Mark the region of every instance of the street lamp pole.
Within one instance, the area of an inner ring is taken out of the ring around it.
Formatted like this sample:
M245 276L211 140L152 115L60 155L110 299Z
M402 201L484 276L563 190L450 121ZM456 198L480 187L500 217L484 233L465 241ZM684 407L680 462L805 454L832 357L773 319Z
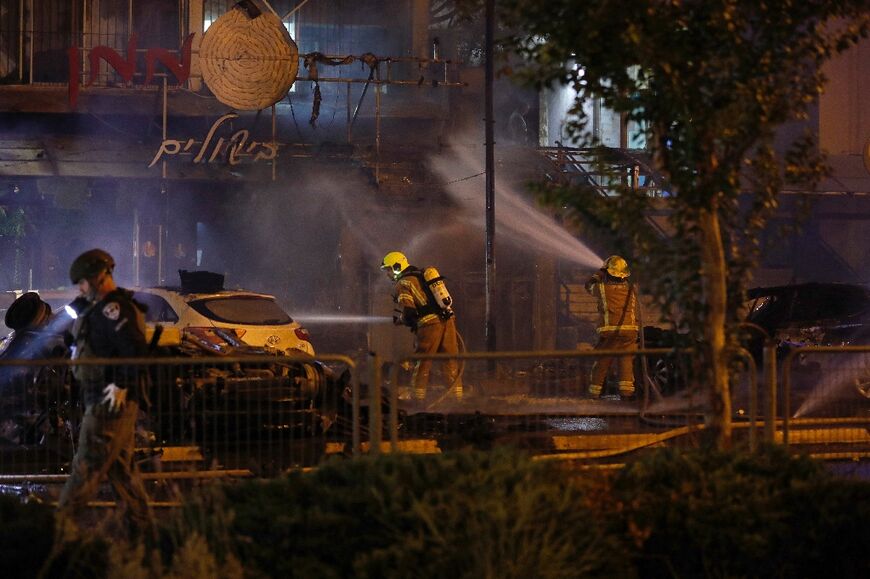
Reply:
M486 54L485 67L485 183L486 216L485 231L485 260L486 264L485 277L486 294L485 305L485 335L486 349L491 352L496 350L496 340L494 314L495 288L495 276L496 272L494 250L495 219L494 168L494 129L493 106L494 58L494 8L495 0L485 0L485 50Z

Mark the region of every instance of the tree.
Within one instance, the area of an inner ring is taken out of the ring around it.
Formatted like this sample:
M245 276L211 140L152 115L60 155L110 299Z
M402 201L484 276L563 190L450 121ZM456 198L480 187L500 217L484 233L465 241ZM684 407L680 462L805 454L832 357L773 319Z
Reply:
M641 125L657 168L668 181L667 196L658 200L624 186L614 198L603 198L577 188L549 190L547 199L606 224L622 238L641 271L657 273L647 277L647 287L665 306L677 304L681 313L680 324L702 342L704 381L712 386L707 424L715 442L724 449L731 441L728 348L736 344L736 324L744 290L759 255L758 235L777 205L777 195L786 182L795 182L810 190L826 172L823 156L816 150L815 135L810 132L779 154L773 145L776 129L787 121L806 118L807 107L817 99L824 85L823 63L867 36L870 13L868 0L499 0L499 19L513 32L502 45L520 59L507 71L518 80L541 88L561 83L577 90L569 129L578 140L589 142L582 105L585 99L597 97L608 107ZM674 235L664 240L651 231L644 218L654 202L666 205ZM752 199L748 209L738 201L747 191Z

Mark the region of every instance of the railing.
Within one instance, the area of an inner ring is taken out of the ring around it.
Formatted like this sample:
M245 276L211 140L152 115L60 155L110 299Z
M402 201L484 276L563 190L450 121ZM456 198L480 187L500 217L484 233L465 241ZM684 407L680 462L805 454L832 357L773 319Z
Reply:
M791 349L785 356L782 363L782 394L778 409L781 420L781 440L784 445L807 444L814 454L830 458L864 459L870 456L870 346L810 346Z
M76 434L82 413L79 388L71 378L72 366L101 367L107 371L135 377L141 382L140 417L137 426L137 456L142 470L156 478L201 477L204 470L215 476L269 475L317 464L327 453L359 453L361 415L360 390L357 364L346 356L296 357L251 356L235 358L225 357L148 359L0 361L0 473L0 481L25 480L55 480L62 478L78 443Z
M383 366L374 355L363 366L344 356L294 357L267 356L70 361L66 360L0 361L0 486L25 482L62 482L78 442L76 435L81 414L80 393L70 374L74 365L121 369L142 379L143 395L137 433L137 458L146 480L168 480L244 476L269 476L293 469L313 467L329 456L387 452L435 452L468 447L486 449L504 445L519 446L541 459L572 459L600 465L626 459L631 453L666 444L693 444L709 410L710 391L691 376L700 361L695 352L666 348L650 348L632 352L637 399L621 400L613 380L597 400L587 395L591 365L602 358L624 355L622 351L578 350L415 355ZM752 356L742 348L731 352L732 427L736 446L758 447L759 408L764 408L766 441L783 443L823 458L862 460L870 456L870 347L811 347L794 349L783 358L781 389L777 390L775 346L767 345L763 373L765 388L759 393L759 371ZM425 398L417 401L411 379L414 365L421 360L434 362ZM462 397L449 388L442 365L453 360L461 369Z
M694 353L667 348L647 348L627 355L633 359L636 381L636 400L621 400L613 380L600 398L592 399L588 393L591 365L602 358L626 356L624 351L586 350L415 355L399 361L389 372L384 391L390 398L386 449L436 452L464 446L483 448L499 444L518 445L539 456L598 459L628 453L701 428L709 397L707 390L693 382L688 369L693 365ZM734 354L748 362L733 377L735 395L746 398L735 420L746 425L750 446L756 447L757 373L752 357L742 349ZM423 400L415 400L411 369L420 361L433 362L432 381ZM440 378L436 371L448 362L461 367L462 397L458 397L448 377L453 372L442 367ZM372 439L379 442L382 438L372 425ZM578 454L576 448L586 449Z
M635 191L639 191L653 197L668 196L668 191L664 177L647 163L638 153L625 149L599 147L595 148L578 148L566 147L557 142L557 147L543 147L539 149L556 167L556 180L565 184L590 186L604 196L616 196L620 189L627 187Z

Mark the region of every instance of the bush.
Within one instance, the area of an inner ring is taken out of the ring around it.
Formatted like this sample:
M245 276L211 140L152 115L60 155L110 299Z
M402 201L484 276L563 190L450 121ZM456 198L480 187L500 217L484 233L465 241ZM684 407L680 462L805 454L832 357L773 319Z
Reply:
M610 504L616 528L637 546L636 565L640 577L810 577L815 576L870 577L870 559L865 552L870 530L870 485L833 479L818 462L790 456L781 448L769 448L756 455L714 452L666 450L647 456L625 468L615 479Z
M54 523L53 511L49 506L38 504L22 504L18 498L0 495L0 568L5 577L31 577L36 575L52 548Z
M267 482L253 481L225 488L227 504L235 511L231 530L240 537L240 559L275 577L490 577L497 578L627 576L621 543L606 535L585 506L582 489L554 467L532 462L516 454L502 451L490 453L454 453L437 456L387 456L329 463L316 471Z

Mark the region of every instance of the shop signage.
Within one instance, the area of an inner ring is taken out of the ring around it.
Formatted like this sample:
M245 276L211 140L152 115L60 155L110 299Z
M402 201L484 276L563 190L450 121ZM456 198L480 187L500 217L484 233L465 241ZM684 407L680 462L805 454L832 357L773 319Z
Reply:
M113 49L107 46L98 46L90 49L87 56L89 64L89 79L85 86L93 84L99 71L99 64L102 59L127 83L132 83L137 64L137 38L133 34L128 41L126 59ZM153 78L155 65L158 61L173 75L179 84L184 83L190 75L191 49L194 34L189 34L182 44L180 61L169 50L162 48L148 48L145 53L144 61L146 67L144 85L150 84ZM68 48L69 77L69 99L70 107L75 109L77 105L82 61L78 47Z
M250 132L246 129L238 130L228 138L220 137L216 138L216 134L224 123L240 116L235 113L228 113L216 120L203 139L199 141L193 138L181 139L164 139L148 167L152 167L158 162L167 158L183 154L194 154L193 163L210 163L218 160L227 162L231 165L239 165L241 157L252 156L254 162L263 160L268 161L277 158L278 143L250 140Z

